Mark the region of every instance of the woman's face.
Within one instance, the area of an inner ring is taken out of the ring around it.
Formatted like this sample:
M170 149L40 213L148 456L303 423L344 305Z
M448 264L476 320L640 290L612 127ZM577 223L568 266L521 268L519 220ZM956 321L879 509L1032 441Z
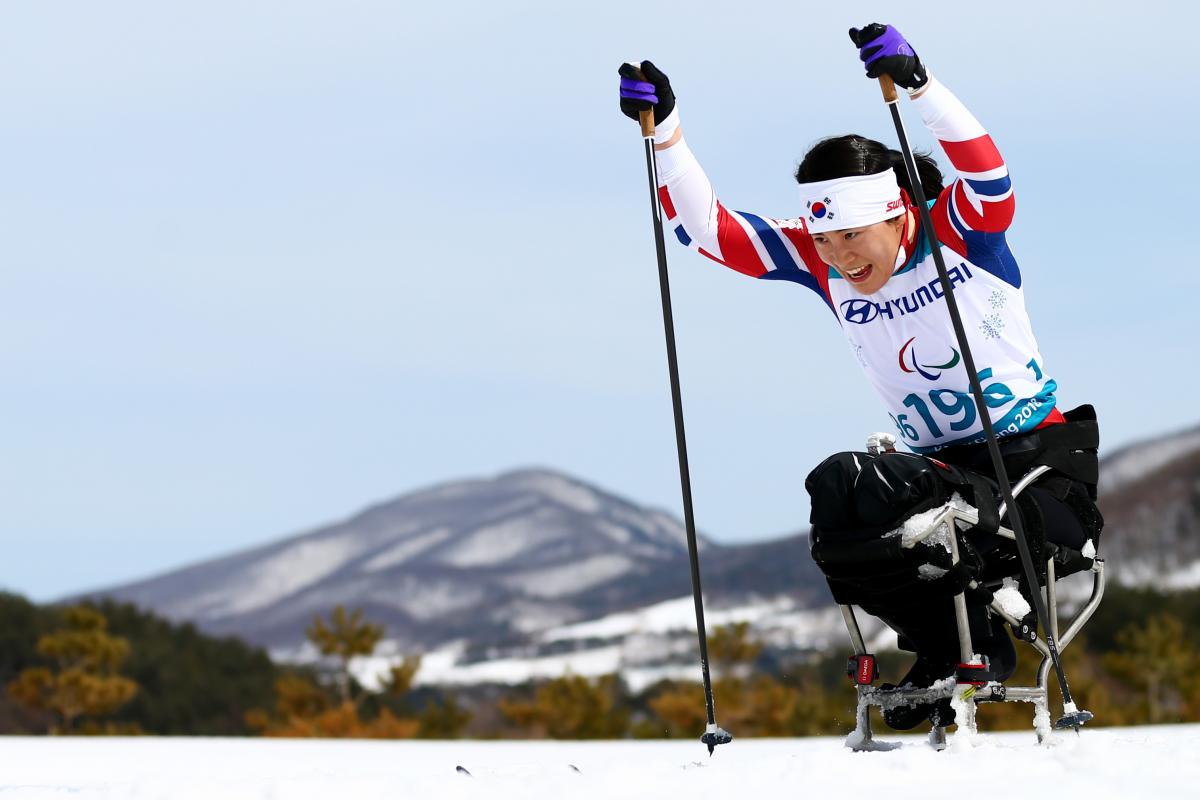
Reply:
M857 292L868 295L877 292L892 275L908 215L901 216L863 227L836 230L811 235L818 254L824 262L833 267Z

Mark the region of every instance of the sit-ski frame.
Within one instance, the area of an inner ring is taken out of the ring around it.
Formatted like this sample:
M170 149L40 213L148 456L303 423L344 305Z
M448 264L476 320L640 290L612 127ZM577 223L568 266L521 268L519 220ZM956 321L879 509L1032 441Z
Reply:
M961 700L956 724L972 733L976 731L976 702L1026 702L1034 705L1036 729L1039 743L1043 742L1050 728L1048 682L1051 659L1049 647L1041 637L1026 639L1042 656L1035 687L1009 687L995 681L961 683L953 676L930 687L882 689L869 685L874 676L874 664L864 671L860 668L855 678L858 697L855 731L846 742L855 750L885 749L885 745L873 741L869 712L872 705L884 709L917 703L929 703L956 696ZM1094 613L1104 594L1105 582L1104 561L1092 558L1093 589L1088 601L1076 615L1065 632L1060 637L1056 596L1054 559L1047 560L1046 600L1052 632L1061 651L1066 648ZM960 520L972 526L978 524L978 513L948 504L925 531L901 546L910 549L937 532L942 524L949 526L952 565L958 565L960 558L956 524ZM965 592L954 596L954 603L962 664L971 664L976 660L968 622ZM852 606L842 604L841 608L857 658L869 654ZM1024 476L1013 489L1014 498L1050 469L1040 465ZM989 608L1017 630L1030 634L1030 630L993 600ZM929 741L937 750L946 746L946 726L934 725ZM1000 527L997 532L1000 536L1016 540L1011 528ZM1000 504L999 517L1004 518L1005 504Z

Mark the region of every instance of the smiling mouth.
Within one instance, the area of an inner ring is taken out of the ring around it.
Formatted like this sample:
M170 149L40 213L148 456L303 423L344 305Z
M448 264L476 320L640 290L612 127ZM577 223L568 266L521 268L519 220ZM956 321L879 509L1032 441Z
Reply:
M846 269L843 273L848 280L855 283L860 283L864 281L870 276L873 271L873 265L867 264L853 270Z

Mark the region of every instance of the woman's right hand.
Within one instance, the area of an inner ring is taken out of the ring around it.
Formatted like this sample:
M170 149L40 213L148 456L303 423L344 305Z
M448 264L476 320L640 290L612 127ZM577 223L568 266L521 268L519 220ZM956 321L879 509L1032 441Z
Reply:
M875 79L885 74L890 75L895 82L912 94L919 92L928 83L928 73L912 46L899 31L890 25L872 23L861 29L851 28L848 34L858 50L866 68L867 77Z
M621 77L620 90L620 109L626 115L637 122L640 112L653 108L655 125L661 125L675 108L675 98L668 77L663 73L650 61L642 61L640 67L629 63L622 64L618 70Z

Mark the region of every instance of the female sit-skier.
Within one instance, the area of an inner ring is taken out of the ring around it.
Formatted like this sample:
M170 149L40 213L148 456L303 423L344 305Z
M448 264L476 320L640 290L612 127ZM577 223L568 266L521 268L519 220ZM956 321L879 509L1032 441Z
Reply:
M995 522L994 473L927 237L921 226L901 154L863 136L845 135L820 140L804 157L794 175L799 185L798 215L786 220L731 210L721 203L682 135L674 94L666 75L648 61L621 66L621 109L631 119L653 107L660 198L665 217L682 243L721 264L751 277L799 283L814 291L836 318L854 355L883 402L909 453L838 453L810 473L805 485L812 497L811 544L838 603L855 604L886 622L918 657L899 685L926 686L953 674L960 657L952 596L973 581L980 587L968 593L971 634L976 651L987 658L994 681L1011 676L1017 660L1006 626L986 608L993 587L1021 571L1015 547L984 524L967 538L962 567L951 571L947 553L934 544L901 561L872 559L878 548L869 548L915 513L942 505L957 492ZM871 79L887 74L904 89L960 176L947 187L933 158L917 155L918 172L961 314L1006 467L1013 481L1038 464L1053 470L1017 498L1034 559L1044 569L1047 552L1057 552L1059 576L1080 567L1079 551L1097 543L1102 521L1095 504L1097 428L1090 405L1062 413L1024 306L1021 273L1004 235L1013 218L1014 200L1007 168L991 138L964 105L928 71L905 39L893 27L874 24L849 32ZM954 721L949 701L887 709L885 719L892 728L909 730L927 719L944 726ZM861 545L862 559L846 557Z

